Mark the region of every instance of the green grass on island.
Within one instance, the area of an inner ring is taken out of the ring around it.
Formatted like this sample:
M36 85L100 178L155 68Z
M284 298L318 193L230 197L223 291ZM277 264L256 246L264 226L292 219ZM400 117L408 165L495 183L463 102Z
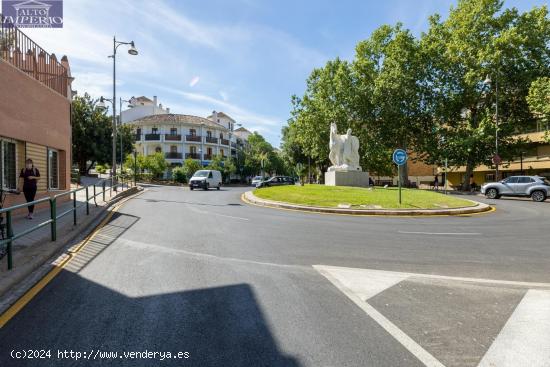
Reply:
M402 189L402 204L400 205L398 199L398 188L389 188L377 187L373 189L351 187L316 185L292 185L255 189L254 195L263 199L302 205L325 207L350 207L356 209L435 209L465 207L476 205L470 201L432 191L415 189Z

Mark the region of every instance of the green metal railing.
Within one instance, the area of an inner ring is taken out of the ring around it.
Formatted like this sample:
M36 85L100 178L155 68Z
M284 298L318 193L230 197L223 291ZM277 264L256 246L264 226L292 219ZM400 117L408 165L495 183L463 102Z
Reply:
M94 204L97 208L97 196L101 195L104 202L106 201L106 194L108 191L110 198L120 187L123 192L126 184L126 189L137 186L135 180L117 175L116 177L101 180L96 183L55 195L56 196L42 198L31 202L24 203L6 208L0 209L0 215L6 215L6 234L5 238L0 240L0 250L6 245L6 253L8 270L13 269L13 241L27 235L45 226L50 225L51 233L51 241L56 241L57 237L57 224L58 220L72 213L73 215L73 225L77 226L77 209L85 205L86 207L86 215L90 214L90 200L93 199ZM30 228L14 233L12 218L12 212L18 209L25 208L31 205L35 205L49 201L50 214L50 218ZM72 195L72 206L61 213L57 214L57 199L63 197ZM84 190L86 194L86 201L77 205L77 193ZM91 187L93 190L93 195L90 191ZM106 186L109 181L111 186ZM102 189L98 192L97 187Z

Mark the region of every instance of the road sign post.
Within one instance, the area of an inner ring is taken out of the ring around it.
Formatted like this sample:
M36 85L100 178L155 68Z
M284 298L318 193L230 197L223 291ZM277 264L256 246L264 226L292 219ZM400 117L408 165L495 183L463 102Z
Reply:
M401 166L405 164L408 158L407 155L406 151L402 149L396 149L393 153L392 158L393 162L398 166L398 177L399 199L399 203L401 206L402 202L402 192L401 187L402 189L401 174Z

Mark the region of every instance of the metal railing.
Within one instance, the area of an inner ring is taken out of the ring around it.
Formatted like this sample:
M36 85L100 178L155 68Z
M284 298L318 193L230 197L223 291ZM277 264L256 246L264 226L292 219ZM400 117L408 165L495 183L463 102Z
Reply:
M0 13L0 59L4 60L51 89L67 97L68 81L68 73L66 68L59 62L54 54L49 54L42 48L10 22Z
M186 141L201 142L201 136L193 135L186 135Z
M218 142L218 138L214 137L210 137L208 135L205 139L206 143L212 143L217 144Z
M160 137L161 135L157 133L151 133L149 134L144 134L145 141L160 141Z
M183 155L183 153L179 152L166 152L165 154L165 158L170 159L182 159Z
M185 156L187 160L187 158L196 159L200 159L200 157L199 153L186 153Z
M165 134L165 138L164 136L165 141L181 141L181 135L177 134Z
M6 245L6 251L8 270L13 269L13 251L12 247L13 241L29 234L45 226L50 225L50 231L51 241L56 241L57 237L57 224L58 220L72 213L73 215L73 225L77 226L77 209L86 205L86 215L90 214L90 201L93 199L94 206L98 206L96 198L101 195L104 202L106 202L106 193L109 192L109 196L112 196L114 191L116 193L119 186L124 192L124 187L128 188L136 186L136 178L132 178L121 176L101 180L96 183L55 195L56 196L42 198L34 201L12 206L6 208L0 209L0 216L6 215L5 229L6 235L0 239L0 248L3 249ZM15 210L25 208L32 205L36 205L45 202L49 202L50 215L49 219L32 227L25 229L18 233L14 233L12 218L12 212ZM72 206L68 209L60 213L56 213L58 208L57 203L58 198L72 195ZM84 190L86 194L86 201L78 205L76 193ZM108 181L111 185L107 186Z

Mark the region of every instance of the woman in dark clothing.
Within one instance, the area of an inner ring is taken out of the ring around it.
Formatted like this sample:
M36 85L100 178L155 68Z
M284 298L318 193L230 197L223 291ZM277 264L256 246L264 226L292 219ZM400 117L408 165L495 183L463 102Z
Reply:
M19 184L19 191L23 191L26 201L29 202L34 201L37 189L37 182L40 178L40 174L37 168L35 168L31 159L27 159L25 162L25 168L21 170ZM30 205L28 208L28 212L27 219L32 219L33 217L34 205Z

